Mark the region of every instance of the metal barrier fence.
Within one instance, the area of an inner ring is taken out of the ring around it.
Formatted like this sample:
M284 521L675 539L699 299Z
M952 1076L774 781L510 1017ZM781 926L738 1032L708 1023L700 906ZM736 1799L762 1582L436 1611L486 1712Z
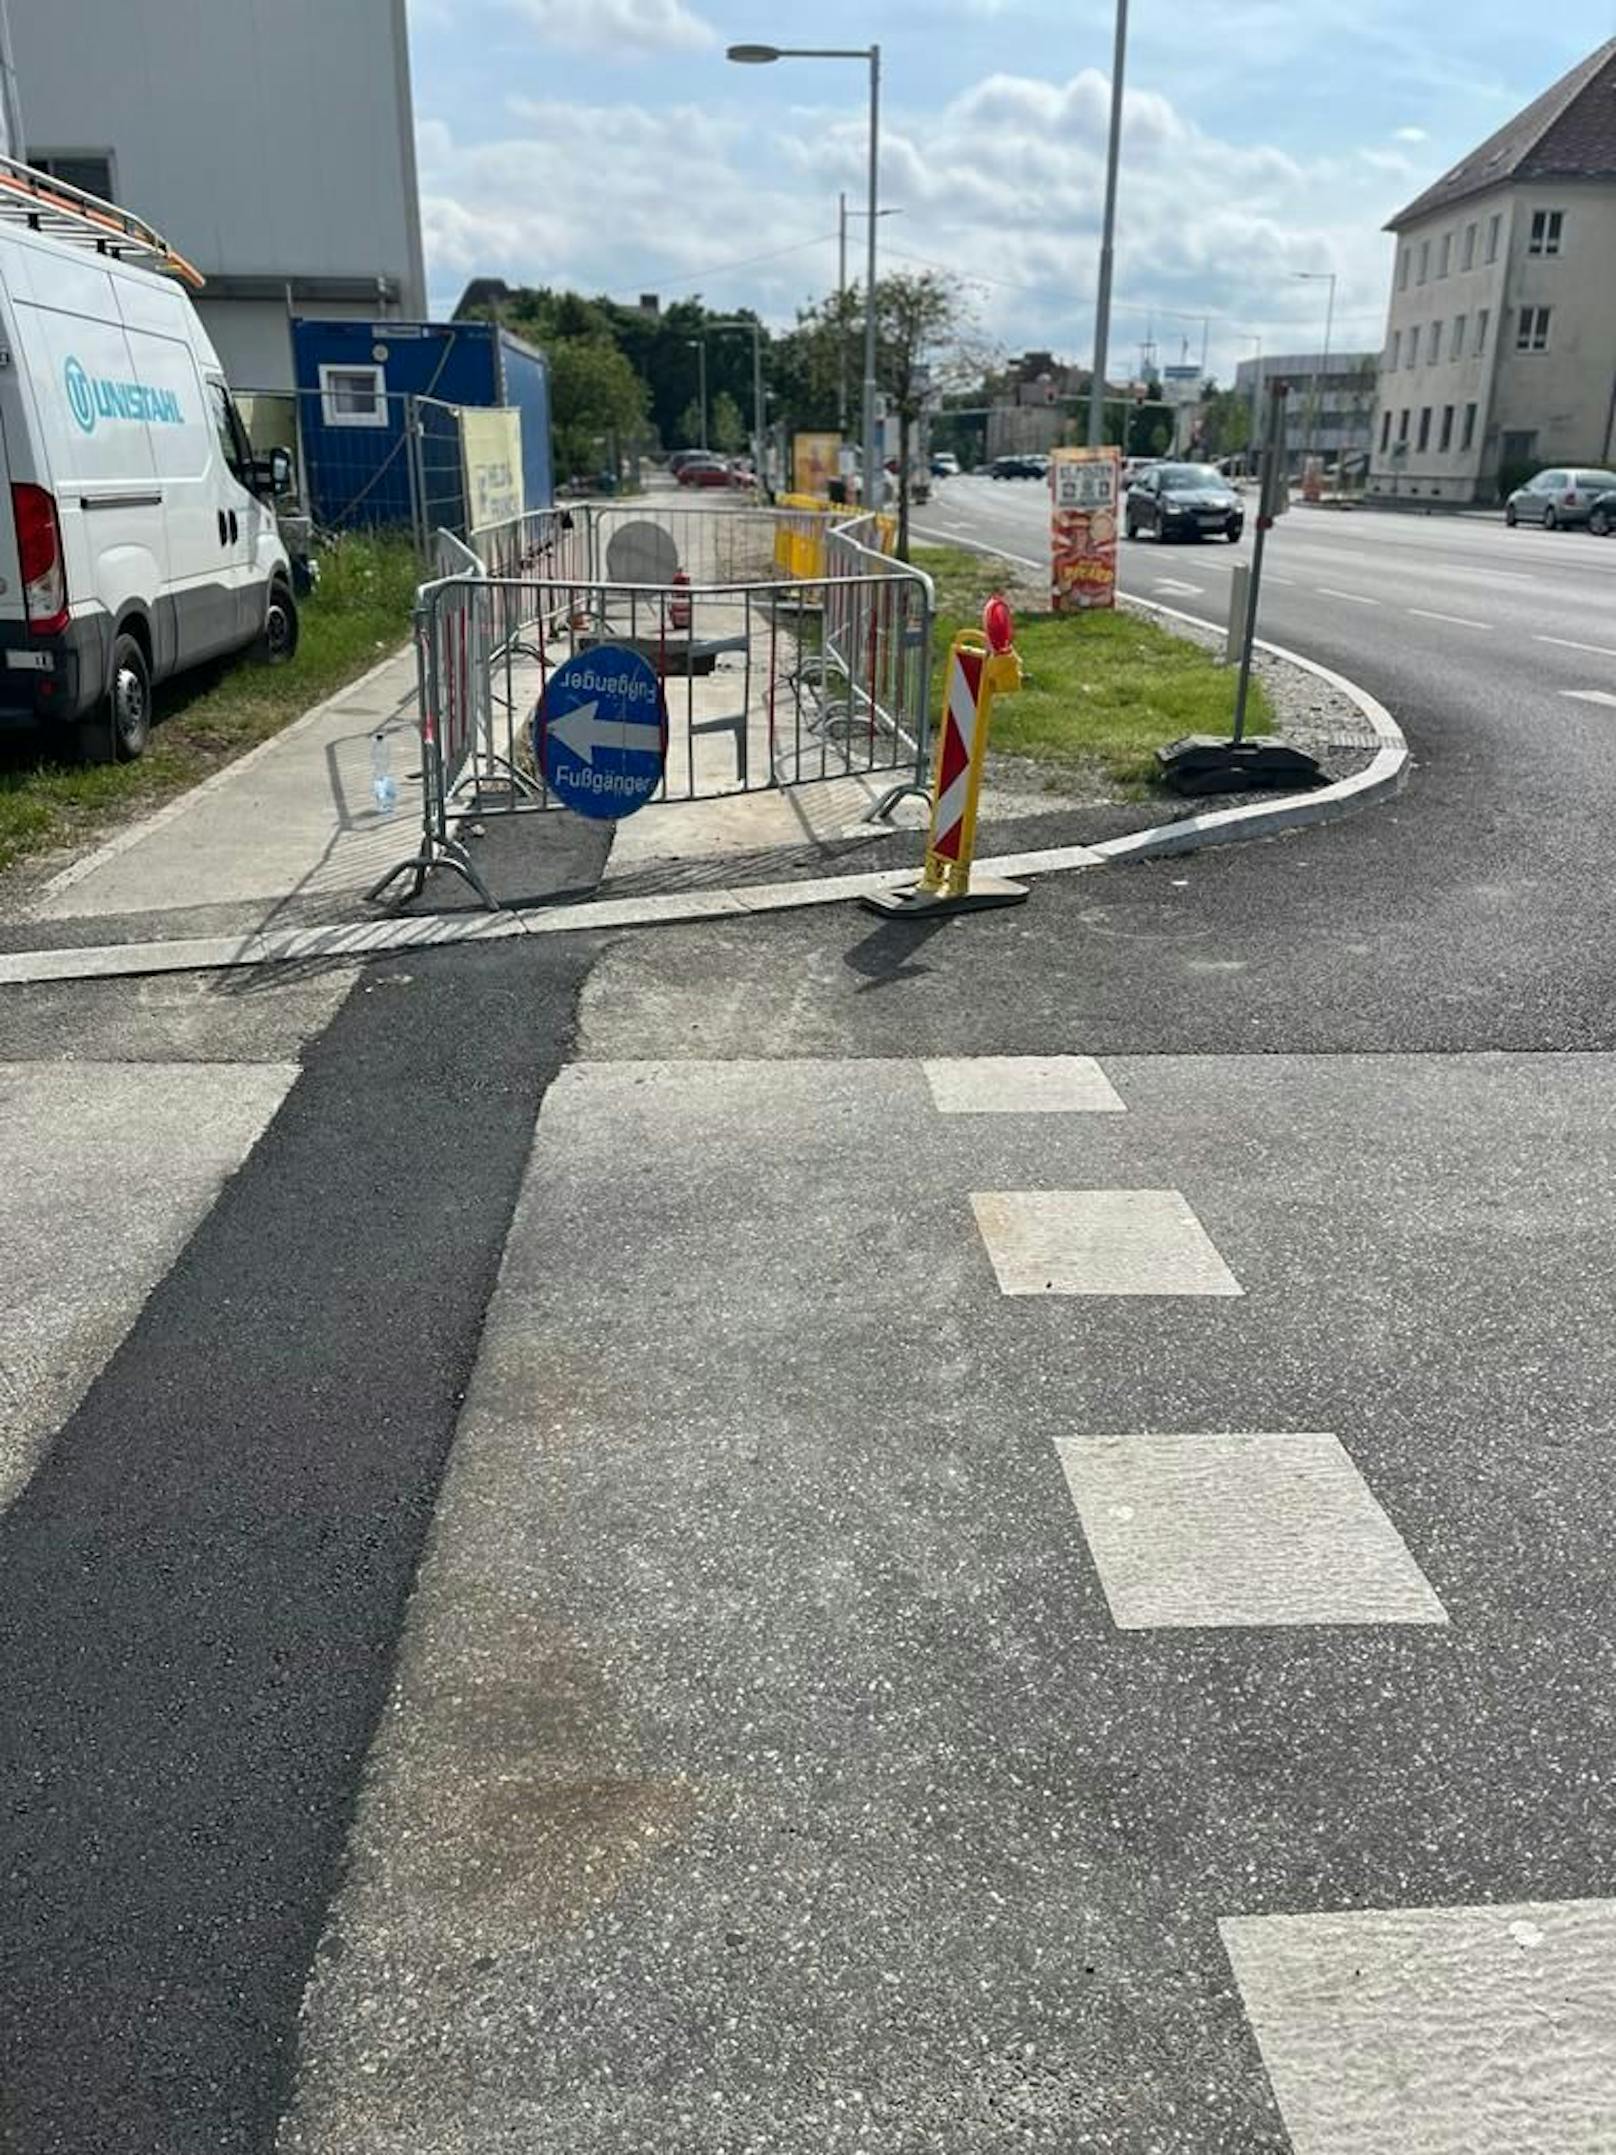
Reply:
M494 904L457 831L461 817L545 813L563 806L546 783L538 710L555 667L602 645L627 645L647 657L662 685L666 711L663 772L654 803L712 800L843 777L889 780L868 814L873 821L909 792L929 797L928 719L933 613L931 580L882 550L884 518L852 517L827 534L823 575L783 578L774 567L778 517L750 509L647 509L613 505L542 511L473 535L471 547L440 540L436 579L420 589L416 614L424 820L420 848L372 889L373 899L407 875L414 896L433 866L448 866Z

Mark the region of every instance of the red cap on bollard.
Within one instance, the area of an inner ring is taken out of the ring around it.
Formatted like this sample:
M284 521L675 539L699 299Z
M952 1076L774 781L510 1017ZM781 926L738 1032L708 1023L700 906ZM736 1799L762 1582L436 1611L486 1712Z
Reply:
M991 650L996 654L1006 653L1012 648L1014 636L1013 616L1009 604L1001 595L995 595L985 605L983 613L983 628Z

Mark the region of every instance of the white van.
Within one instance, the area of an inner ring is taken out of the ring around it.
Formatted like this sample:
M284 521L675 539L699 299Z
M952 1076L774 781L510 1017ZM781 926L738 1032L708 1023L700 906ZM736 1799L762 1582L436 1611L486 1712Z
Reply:
M88 761L138 757L149 738L153 682L205 660L256 644L271 662L291 656L298 632L292 580L272 501L291 481L287 452L255 458L208 337L182 284L199 277L137 218L18 164L0 158L0 467L0 628L0 725L45 724Z

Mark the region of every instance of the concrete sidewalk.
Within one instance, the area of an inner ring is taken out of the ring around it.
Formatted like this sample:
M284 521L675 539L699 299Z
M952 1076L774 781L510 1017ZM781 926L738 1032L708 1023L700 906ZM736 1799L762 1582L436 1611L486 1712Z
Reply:
M408 645L264 744L151 816L129 827L45 884L29 911L36 920L69 920L157 914L216 906L245 908L259 927L279 920L353 917L365 892L393 863L414 851L421 807L415 735L415 656ZM384 815L373 804L371 742L378 730L390 735L390 765L398 784L398 806Z

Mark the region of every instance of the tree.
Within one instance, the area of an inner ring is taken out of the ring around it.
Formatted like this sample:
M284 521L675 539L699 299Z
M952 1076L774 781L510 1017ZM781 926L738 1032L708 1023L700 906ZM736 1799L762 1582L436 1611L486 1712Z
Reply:
M1210 382L1203 402L1201 436L1205 453L1213 458L1237 454L1249 445L1252 433L1252 415L1249 397L1233 389L1220 390Z
M558 468L571 477L599 468L598 446L603 438L633 435L643 426L646 412L646 389L625 356L606 335L589 335L547 338L545 347L549 361L553 430Z
M739 404L728 391L719 391L712 404L710 430L711 445L723 454L734 455L745 447L747 437L745 425Z
M678 445L688 447L702 443L704 432L704 423L702 409L699 398L692 398L685 406L680 414L674 431Z

